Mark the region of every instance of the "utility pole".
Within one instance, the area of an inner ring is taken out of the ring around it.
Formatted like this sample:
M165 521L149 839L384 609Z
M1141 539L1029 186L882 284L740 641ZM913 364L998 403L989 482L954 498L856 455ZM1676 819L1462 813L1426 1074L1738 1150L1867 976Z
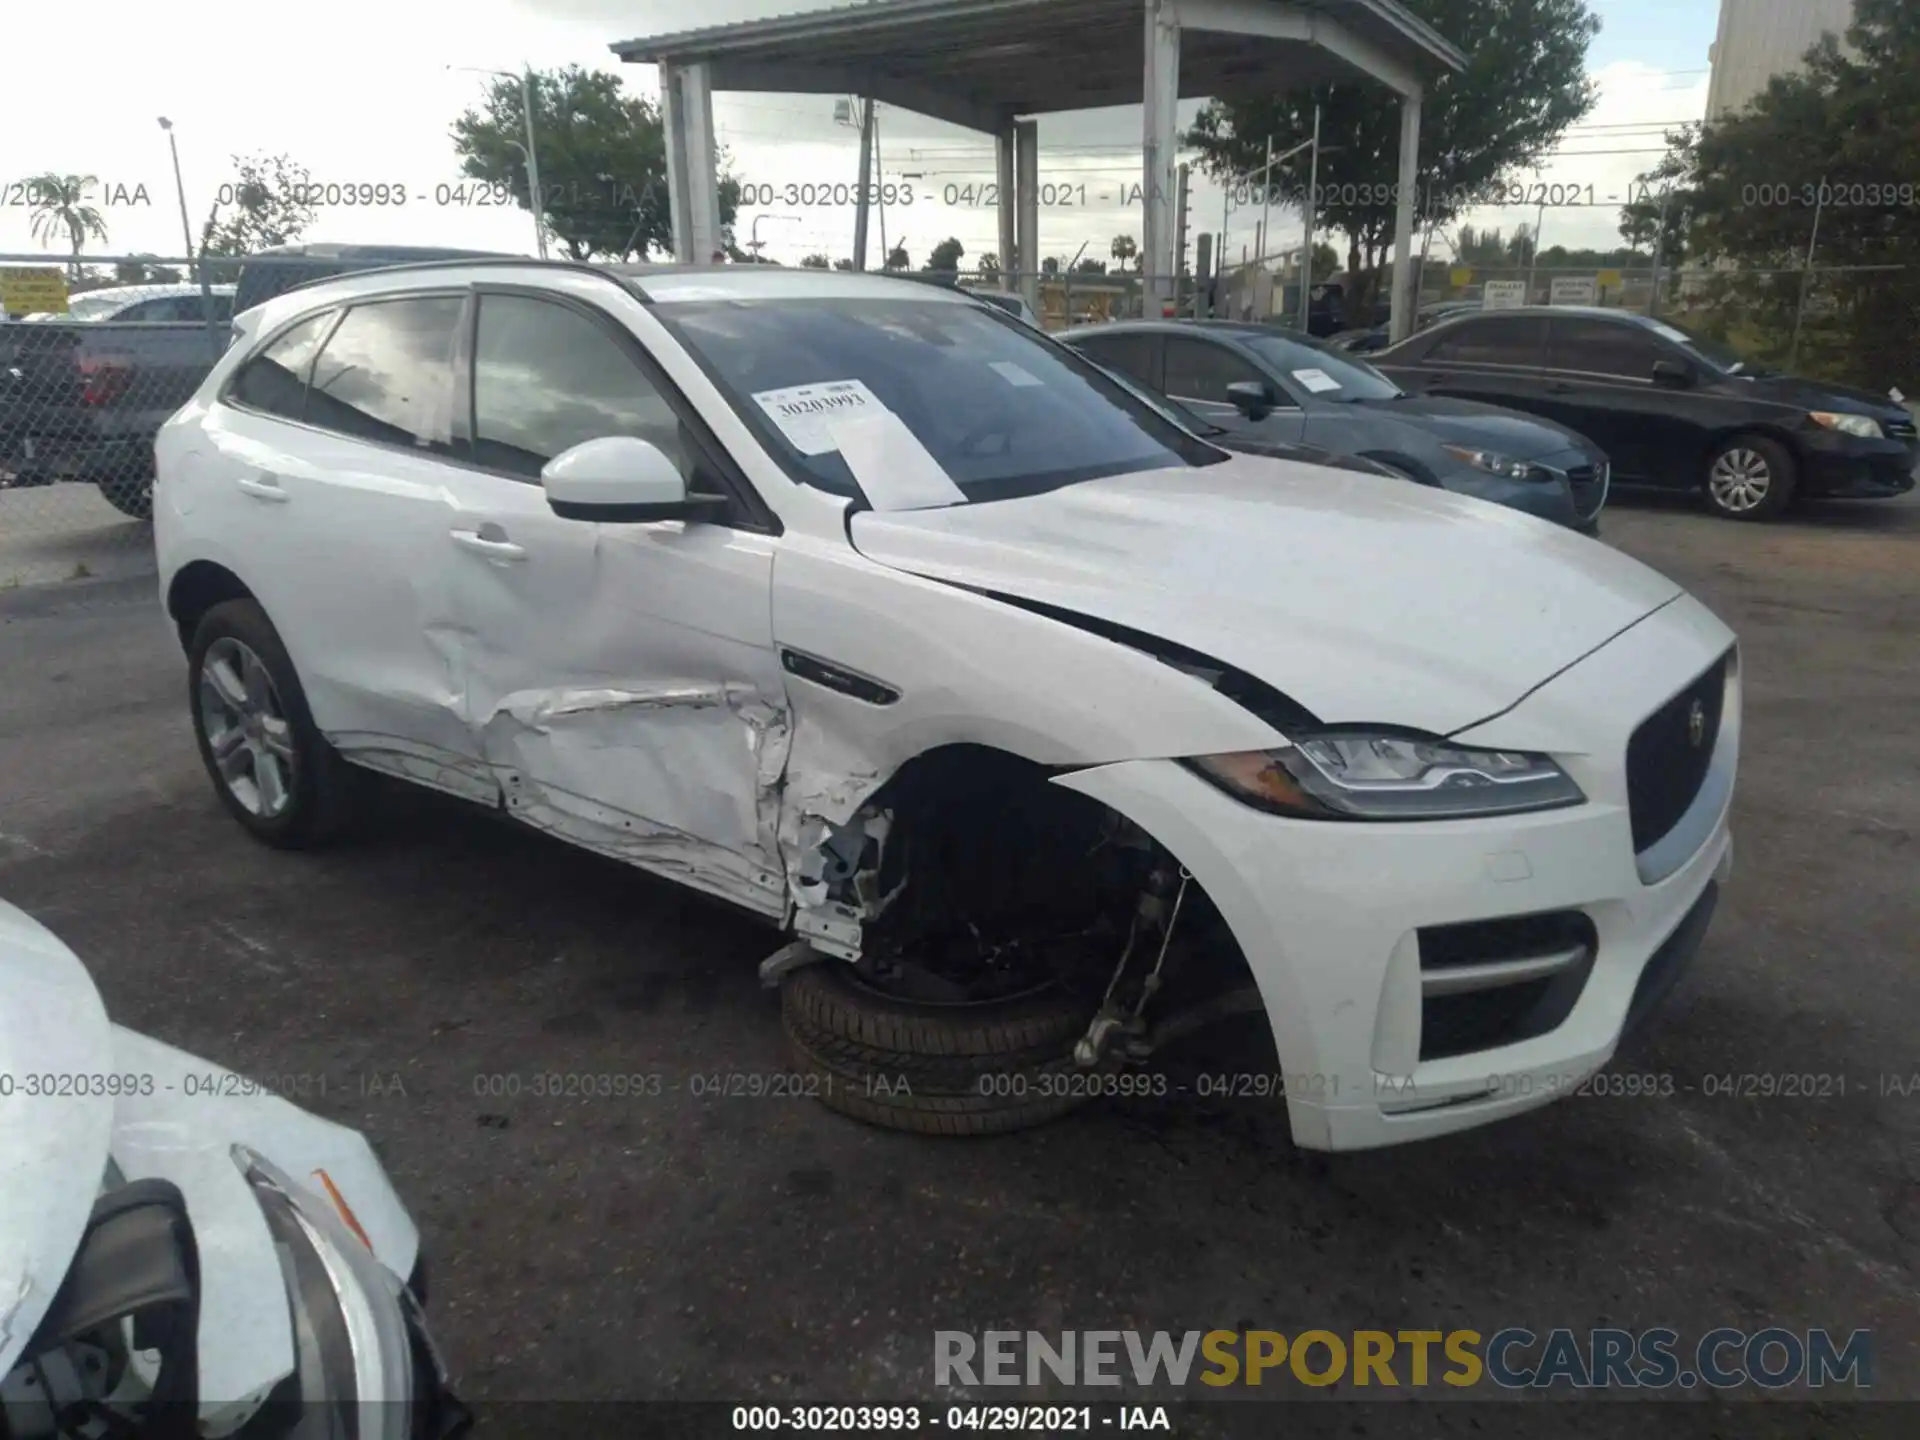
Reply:
M1541 246L1540 242L1544 219L1544 200L1542 200L1537 212L1536 225L1531 238L1527 279L1526 304L1533 304L1533 289Z
M1311 144L1310 183L1303 201L1304 225L1303 247L1300 271L1299 324L1302 334L1310 334L1313 251L1315 240L1315 211L1317 203L1317 180L1321 133L1321 108L1316 102L1314 113L1314 126Z
M853 262L855 270L864 272L867 268L869 217L873 197L874 113L871 99L860 101L860 140L859 185L855 226Z
M1175 228L1176 246L1171 291L1173 298L1171 314L1178 315L1179 286L1186 264L1188 234L1191 166L1184 163L1178 167Z
M1792 372L1797 366L1797 359L1815 252L1824 205L1827 179L1823 174L1818 190L1811 234L1802 273L1797 307L1788 360L1788 371Z
M1265 143L1265 163L1263 167L1262 202L1262 216L1256 239L1256 259L1264 265L1268 246L1268 236L1270 232L1272 175L1274 160L1273 136L1269 135Z
M534 90L531 68L530 65L523 67L520 78L526 138L526 156L531 206L536 229L537 248L539 257L544 260L548 255L544 217L544 194L539 177L534 114Z
M1664 261L1664 246L1672 189L1670 184L1663 192L1662 201L1656 234L1652 276L1652 287L1648 305L1649 317L1657 317L1660 299L1660 291Z

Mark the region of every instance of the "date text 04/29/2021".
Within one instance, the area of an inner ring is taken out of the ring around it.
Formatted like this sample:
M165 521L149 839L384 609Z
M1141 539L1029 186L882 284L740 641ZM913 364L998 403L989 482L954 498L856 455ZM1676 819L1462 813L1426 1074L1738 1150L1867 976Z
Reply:
M816 1432L902 1434L931 1431L1061 1434L1090 1433L1103 1430L1172 1432L1173 1426L1164 1406L1135 1404L1067 1405L972 1404L939 1406L862 1404L858 1405L739 1405L731 1409L731 1429L736 1432Z

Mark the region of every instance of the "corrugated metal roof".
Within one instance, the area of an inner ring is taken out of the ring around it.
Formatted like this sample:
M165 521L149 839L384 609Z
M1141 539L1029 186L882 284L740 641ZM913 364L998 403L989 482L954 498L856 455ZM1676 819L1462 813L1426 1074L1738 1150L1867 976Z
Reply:
M623 60L645 62L695 60L764 46L785 39L829 38L878 29L895 30L945 22L1001 19L1016 25L1024 12L1054 21L1065 7L1064 0L856 0L852 3L617 42L609 47ZM1434 29L1393 0L1311 0L1287 8L1324 14L1331 18L1364 17L1395 34L1402 43L1416 51L1427 69L1437 65L1456 70L1463 68L1466 57ZM1105 6L1077 8L1138 9L1139 0L1117 0Z

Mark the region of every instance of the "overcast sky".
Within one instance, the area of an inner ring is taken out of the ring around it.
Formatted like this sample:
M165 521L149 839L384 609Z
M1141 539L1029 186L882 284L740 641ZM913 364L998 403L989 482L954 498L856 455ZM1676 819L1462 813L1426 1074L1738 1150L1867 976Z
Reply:
M7 25L10 54L40 58L10 67L0 94L0 181L49 170L98 175L109 238L95 253L180 253L181 226L161 114L173 119L195 233L237 152L288 152L319 181L403 184L410 195L404 208L323 210L307 239L456 245L532 251L531 219L524 213L437 202L436 188L460 179L447 128L485 90L487 77L450 67L587 66L622 70L630 87L657 95L651 67L621 67L606 47L615 40L819 6L797 0L334 0L320 9L289 10L232 0L93 0L79 12L48 5L17 6ZM1716 0L1588 0L1605 25L1588 58L1602 100L1535 180L1596 190L1596 207L1547 210L1545 244L1617 244L1617 208L1633 176L1657 159L1660 126L1703 114ZM997 248L994 210L965 203L965 189L993 180L991 140L882 106L880 146L887 179L913 173L914 204L886 211L888 241L904 240L917 266L934 243L954 235L972 256ZM1140 178L1140 111L1135 107L1041 119L1042 182L1086 187L1087 205L1042 213L1042 254L1104 256L1115 234L1141 235L1140 206L1121 203ZM718 96L715 119L737 175L748 182L852 182L857 172L857 133L833 122L831 96ZM791 263L810 251L851 254L852 209L777 205L743 209L737 230L745 244L757 213L767 255ZM0 193L0 253L38 252L19 193ZM1222 195L1203 181L1196 185L1194 230L1219 230ZM1240 211L1229 219L1229 255L1252 243L1256 215ZM1470 218L1511 229L1532 213L1511 209ZM1275 249L1297 232L1298 218L1275 213Z

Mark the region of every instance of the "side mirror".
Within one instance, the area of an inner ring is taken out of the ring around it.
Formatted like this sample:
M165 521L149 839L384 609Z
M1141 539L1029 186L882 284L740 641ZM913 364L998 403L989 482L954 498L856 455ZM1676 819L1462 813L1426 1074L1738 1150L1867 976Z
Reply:
M1270 387L1263 382L1244 381L1230 384L1227 388L1227 394L1231 403L1250 420L1257 421L1266 417L1273 407L1273 397Z
M683 476L662 450L653 443L630 436L609 436L578 444L548 462L541 472L541 482L551 509L561 518L608 523L635 523L712 518L725 511L726 501L715 497L689 497Z
M1675 388L1688 388L1693 382L1693 373L1689 367L1679 361L1660 359L1653 364L1651 374L1653 381L1659 385Z

